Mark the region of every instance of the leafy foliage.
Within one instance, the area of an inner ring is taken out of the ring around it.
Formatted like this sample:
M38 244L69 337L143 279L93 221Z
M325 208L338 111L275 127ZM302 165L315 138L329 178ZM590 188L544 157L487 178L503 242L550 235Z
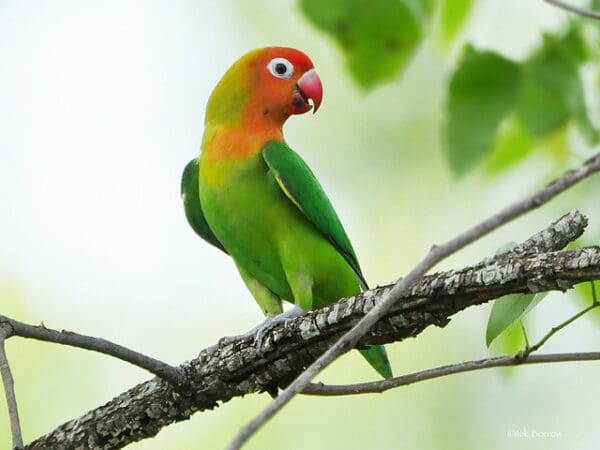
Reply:
M505 119L501 125L496 137L493 150L486 161L486 169L491 173L497 173L502 171L525 158L534 149L535 138L528 133L517 119L513 113Z
M327 1L315 0L301 0L300 5L303 12L317 27L333 37L341 47L346 57L349 70L357 82L364 88L371 88L396 76L406 65L423 37L423 25L432 14L434 2L430 0L424 1L398 0L331 0Z
M476 49L470 43L465 43L458 66L449 76L446 110L447 114L443 145L452 172L457 176L465 175L488 157L486 167L490 173L497 173L519 162L537 147L556 154L556 142L564 150L566 141L564 136L573 124L589 147L600 143L600 131L590 116L581 74L583 66L598 57L597 42L600 27L572 20L565 28L544 35L538 47L521 61L512 60L492 50ZM343 50L351 74L361 87L368 90L393 79L403 70L432 27L434 17L438 18L438 37L447 48L455 41L475 4L474 0L332 0L325 2L318 0L300 0L301 11L314 25L332 37Z
M522 62L512 61L496 53L474 49L471 45L466 46L461 60L449 83L445 149L451 168L456 175L460 176L472 169L488 154L494 151L495 160L491 167L504 169L519 161L530 152L537 144L559 132L564 133L568 124L575 123L581 135L590 146L600 143L600 132L591 119L586 104L580 66L586 61L589 54L578 27L572 26L566 33L545 35L539 48ZM501 127L505 120L510 120L507 126Z
M545 297L547 293L539 294L513 294L502 297L496 300L493 305L488 321L486 332L486 345L489 347L493 341L505 331L510 331L510 327L522 320L524 316L528 313Z
M440 33L443 42L447 45L454 39L467 18L473 4L473 0L442 0L441 4L440 19Z
M590 145L597 143L599 136L598 131L591 122L586 108L583 87L579 72L579 64L584 58L584 52L575 30L571 30L562 40L550 35L545 35L542 47L523 64L523 77L517 110L519 118L529 132L535 136L543 136L556 130L563 126L569 119L574 118L582 133Z
M495 136L503 118L515 106L517 99L517 87L520 74L519 65L493 51L479 51L469 45L465 48L461 63L450 82L448 104L448 121L446 131L446 149L451 168L457 174L462 175L475 166L483 157L486 150L491 151Z

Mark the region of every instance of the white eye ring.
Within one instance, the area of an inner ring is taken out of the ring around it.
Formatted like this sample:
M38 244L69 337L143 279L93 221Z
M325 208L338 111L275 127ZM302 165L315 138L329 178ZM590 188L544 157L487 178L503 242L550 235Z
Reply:
M267 65L267 67L271 74L277 78L284 79L289 79L293 75L294 69L293 65L286 59L278 57L271 60Z

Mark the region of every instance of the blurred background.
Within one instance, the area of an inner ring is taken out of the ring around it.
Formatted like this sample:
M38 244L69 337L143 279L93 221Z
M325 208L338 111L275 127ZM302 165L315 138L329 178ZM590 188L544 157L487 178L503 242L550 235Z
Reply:
M367 86L356 81L341 47L306 15L308 3L289 0L226 1L0 1L0 313L22 321L104 337L173 364L189 359L224 336L244 333L263 318L229 258L199 239L187 225L179 196L179 180L184 165L198 153L203 131L204 108L212 88L232 62L252 48L274 45L294 46L310 55L324 83L325 97L319 114L293 117L285 128L287 142L305 158L328 193L348 231L370 285L389 283L411 269L433 243L440 243L542 185L567 168L580 164L593 153L569 128L539 141L519 162L495 171L484 161L457 177L444 150L445 106L449 82L466 41L519 61L539 47L543 34L567 26L568 14L541 1L503 0L474 1L460 30L450 41L440 38L436 13L405 66L380 84ZM550 365L464 374L425 382L376 395L342 398L298 397L252 439L247 449L393 449L503 449L596 448L600 435L598 427L600 363ZM7 342L26 442L103 403L150 376L143 371L103 355L14 337ZM396 374L498 354L502 347L485 348L485 331L491 305L479 306L458 314L445 329L429 328L416 339L387 346ZM589 217L591 225L582 243L597 243L600 233L599 179L588 181L443 262L437 269L459 268L490 255L507 241L521 241L576 206ZM129 446L139 450L223 448L237 430L270 402L268 394L234 400L162 430L157 437ZM586 290L551 295L528 317L527 328L533 341L586 304ZM600 316L590 314L551 339L544 352L599 350ZM321 382L342 383L375 379L375 373L352 351L317 377ZM582 69L588 102L597 108L597 64L588 60ZM0 394L0 448L10 447L10 433L4 396ZM511 438L513 430L559 432L559 438Z

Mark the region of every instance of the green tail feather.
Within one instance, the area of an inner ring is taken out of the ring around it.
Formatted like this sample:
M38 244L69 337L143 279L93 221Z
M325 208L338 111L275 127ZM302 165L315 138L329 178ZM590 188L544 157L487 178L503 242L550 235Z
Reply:
M365 349L361 349L360 352L370 365L383 377L387 379L393 377L391 366L389 362L385 348L382 344L378 346L371 346Z

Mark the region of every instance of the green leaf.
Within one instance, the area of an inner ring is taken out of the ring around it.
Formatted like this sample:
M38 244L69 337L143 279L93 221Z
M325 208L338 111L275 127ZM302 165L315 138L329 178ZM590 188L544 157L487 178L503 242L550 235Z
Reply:
M520 320L536 306L548 293L541 293L539 294L513 294L507 295L496 300L493 305L488 321L486 332L486 344L488 348L493 341L513 324Z
M486 162L486 169L489 173L496 174L503 171L519 162L527 156L535 147L535 141L532 136L528 134L521 124L514 115L510 115L501 125L492 153Z
M600 140L600 133L590 119L585 102L584 91L579 71L580 58L585 57L583 44L580 40L579 35L572 31L561 37L546 35L541 48L528 59L523 67L523 76L517 109L517 115L527 131L534 136L541 137L550 133L564 126L569 120L574 119L582 135L590 145L596 145Z
M548 134L539 140L540 144L540 149L542 150L553 159L556 164L561 165L567 164L568 160L572 153L567 131L567 125L564 126L553 132Z
M568 96L572 95L573 90L579 88L577 69L573 62L564 58L558 52L549 51L539 54L524 64L523 71L523 78L517 111L519 118L528 131L535 136L540 137L547 134L563 125L570 115Z
M567 56L580 63L583 63L589 60L592 56L589 46L584 38L580 21L572 21L567 31L562 38L563 53Z
M494 342L499 347L503 354L512 354L516 353L524 348L526 344L522 323L520 320L512 324L502 333L498 337Z
M460 177L477 165L485 155L491 151L500 124L505 116L516 105L520 70L519 65L497 53L490 51L480 51L468 44L465 49L459 66L451 78L447 103L447 115L445 149L453 172Z
M351 73L357 82L364 88L369 89L396 76L405 66L422 38L422 23L432 12L431 0L424 2L414 2L414 0L300 0L300 6L302 11L313 24L333 37L343 50Z
M524 326L522 321L517 321L511 325L493 341L493 345L491 345L489 349L492 354L503 355L510 354L514 354L524 349L526 345L525 335L523 330ZM511 376L515 373L515 367L509 366L500 369L501 374L506 377Z
M440 16L440 32L443 43L447 45L452 41L460 30L470 11L474 0L442 0Z

